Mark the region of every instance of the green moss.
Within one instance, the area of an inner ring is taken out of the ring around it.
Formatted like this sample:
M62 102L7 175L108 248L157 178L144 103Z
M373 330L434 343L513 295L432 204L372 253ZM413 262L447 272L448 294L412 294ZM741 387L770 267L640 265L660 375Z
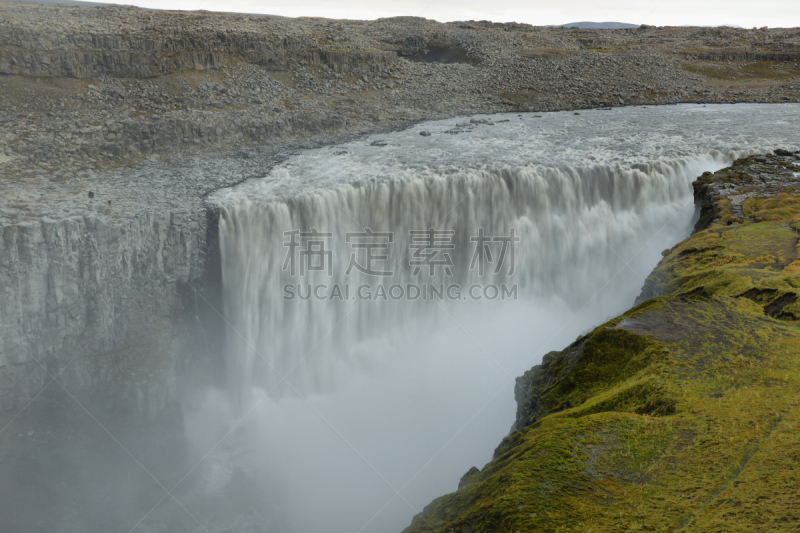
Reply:
M602 328L595 332L585 344L583 353L578 362L545 395L544 402L547 412L559 411L583 404L588 398L608 389L609 385L623 381L645 368L659 355L659 348L644 338L619 329L608 329Z
M707 297L718 295L739 297L744 295L762 304L765 309L788 293L793 293L800 283L797 277L800 269L796 268L798 236L794 230L775 222L762 222L746 225L723 226L719 224L697 233L671 250L651 275L650 280L667 280L660 284L665 292L691 297ZM767 295L766 289L775 289ZM771 211L760 211L767 214Z
M713 224L667 252L651 278L667 294L649 300L601 326L562 351L549 353L542 363L517 380L530 395L531 414L527 427L508 436L496 450L495 458L480 471L470 471L469 480L459 491L432 501L405 532L566 532L669 531L728 532L800 530L800 409L800 302L800 267L797 260L798 237L787 217L797 217L800 198L793 193L749 200L744 209L755 224Z
M599 394L580 408L570 412L569 416L578 417L596 413L613 411L622 412L631 412L639 414L655 416L663 416L674 414L676 410L677 402L669 390L656 380L650 379L642 382L630 384L626 383L623 387L616 388L605 394Z
M800 525L794 510L800 501L797 490L776 494L777 488L800 482L800 456L793 452L800 440L791 430L799 420L793 406L800 405L800 328L764 316L759 307L749 300L721 297L691 302L672 295L633 310L614 326L608 323L588 336L583 354L591 359L574 365L586 379L552 386L549 394L575 401L591 390L596 392L579 406L551 413L509 438L502 453L456 493L434 500L406 531L470 532L521 531L586 531L673 530L685 527L693 531L749 531L758 528L767 515L771 530L790 531ZM615 371L622 356L635 361ZM604 387L592 370L611 380ZM729 501L748 502L729 508ZM778 475L778 485L767 480Z

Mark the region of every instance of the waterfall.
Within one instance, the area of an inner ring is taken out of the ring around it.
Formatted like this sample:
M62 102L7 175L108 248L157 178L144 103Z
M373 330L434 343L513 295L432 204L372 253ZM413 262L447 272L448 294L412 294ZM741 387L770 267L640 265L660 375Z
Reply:
M552 167L533 165L453 169L339 184L281 197L240 197L222 206L220 224L225 312L229 324L227 362L229 386L239 404L250 387L261 387L277 398L290 392L302 395L331 391L335 386L336 365L368 366L378 353L365 354L354 348L361 342L407 327L418 332L457 305L474 304L473 293L487 305L494 295L527 299L554 295L575 306L602 287L660 230L675 220L692 202L690 182L706 168L724 166L720 159L709 156L624 166L620 164ZM409 232L434 229L447 249L419 251L419 234ZM303 257L324 269L300 272L295 252L308 249L329 254ZM370 251L355 247L356 235L367 231L384 235L369 242L381 245ZM482 276L475 255L477 246L485 242L494 263L485 263ZM373 276L349 265L352 261L365 267L368 253L380 258L361 270L391 272L391 276ZM461 290L428 298L424 288L454 286ZM428 266L414 268L433 253L439 260L432 272ZM423 288L423 294L411 302L409 284ZM502 267L498 269L504 236L508 245ZM297 231L309 234L314 229L318 235L301 239ZM480 233L497 241L478 241Z
M671 106L542 114L507 114L427 122L408 129L299 152L276 164L271 158L210 164L207 172L237 172L250 177L237 186L212 193L208 203L219 210L228 388L203 391L196 409L187 411L186 426L192 455L207 462L204 507L225 501L227 494L249 494L261 500L255 507L284 531L398 532L436 496L455 490L462 473L486 463L514 420L514 379L552 350L561 350L579 335L629 309L662 252L688 236L696 213L690 183L704 172L719 170L738 158L780 148L795 150L800 123L795 106L736 106ZM353 258L363 266L368 252L376 259L374 271L392 271L392 276L371 276L350 264ZM439 232L435 256L417 240L431 229ZM301 250L317 250L305 258L330 259L321 268L299 261ZM370 229L374 247L366 249L358 236ZM410 287L434 288L424 296L409 297ZM493 254L473 262L479 243ZM504 242L515 246L498 268ZM242 520L238 496L230 524ZM422 259L435 261L433 274L424 265L414 274ZM505 286L510 294L492 293L491 288ZM356 294L361 285L369 287L363 299Z

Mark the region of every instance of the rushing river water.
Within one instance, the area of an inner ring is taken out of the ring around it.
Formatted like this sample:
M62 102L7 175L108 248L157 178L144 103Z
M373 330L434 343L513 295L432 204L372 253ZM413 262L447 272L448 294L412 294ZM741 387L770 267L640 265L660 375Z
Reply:
M694 215L691 181L704 172L720 169L741 156L800 145L799 106L742 105L716 106L686 105L544 114L478 116L421 124L409 130L297 154L259 178L214 195L212 200L221 206L220 236L227 331L227 390L209 390L187 416L187 433L199 458L213 450L201 466L206 494L223 493L244 472L263 507L235 524L211 524L243 531L263 520L271 531L316 532L400 531L432 498L456 489L460 476L473 466L483 467L514 420L513 378L540 361L546 351L561 349L580 333L629 308L662 251L689 235Z

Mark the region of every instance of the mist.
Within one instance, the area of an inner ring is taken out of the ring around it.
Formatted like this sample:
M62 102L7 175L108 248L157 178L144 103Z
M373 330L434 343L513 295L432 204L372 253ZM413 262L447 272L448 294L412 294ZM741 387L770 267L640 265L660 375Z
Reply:
M377 361L367 370L343 363L336 392L305 397L292 393L275 401L262 389L253 389L243 417L237 418L227 390L207 389L186 418L186 433L198 460L226 434L231 432L202 465L208 497L224 492L239 471L261 484L263 508L272 510L269 519L282 531L378 532L401 531L432 499L456 489L460 476L474 466L482 468L515 420L514 378L538 362L547 351L560 349L613 313L625 311L640 287L641 278L620 275L596 295L587 295L586 306L576 310L557 298L474 306L438 321L435 333L414 333L430 329L419 323L403 328L387 325L386 340L362 343L357 349L376 356ZM673 243L680 233L676 227L643 254L636 268L654 265L659 255L655 248ZM281 504L268 500L280 493Z

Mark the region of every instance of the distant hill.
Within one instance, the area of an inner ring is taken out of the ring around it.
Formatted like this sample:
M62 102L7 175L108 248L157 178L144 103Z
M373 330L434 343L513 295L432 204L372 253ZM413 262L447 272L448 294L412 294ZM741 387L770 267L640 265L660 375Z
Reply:
M100 2L94 2L74 0L3 0L4 2L11 3L35 4L44 5L82 6L89 7L99 6L108 4Z
M640 24L632 24L616 22L589 22L585 21L583 22L569 23L567 24L546 26L549 27L582 28L583 29L630 29L639 28Z
M8 3L46 5L53 5L87 7L92 7L113 5L105 2L97 2L78 0L0 0L0 1ZM242 13L257 17L272 17L285 18L278 15L274 15L254 13ZM155 11L160 10L160 8L140 8L142 9ZM116 4L119 5L134 5L132 4Z

